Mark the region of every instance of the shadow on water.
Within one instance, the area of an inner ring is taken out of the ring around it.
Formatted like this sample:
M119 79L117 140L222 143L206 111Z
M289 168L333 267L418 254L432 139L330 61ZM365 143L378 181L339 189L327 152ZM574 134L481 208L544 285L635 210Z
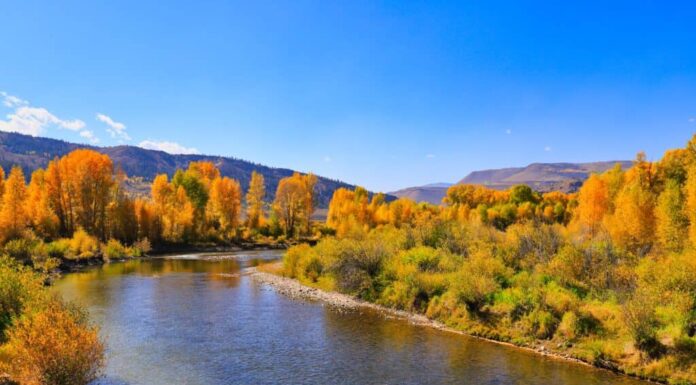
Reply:
M402 320L388 318L371 310L339 311L315 302L292 300L238 273L256 257L222 258L218 255L205 255L200 259L178 256L113 264L83 272L67 275L57 283L56 289L69 299L84 303L107 341L107 376L95 384L107 385L230 384L427 384L431 385L472 383L483 384L626 385L643 383L606 372L545 358L519 350L433 329L411 325Z

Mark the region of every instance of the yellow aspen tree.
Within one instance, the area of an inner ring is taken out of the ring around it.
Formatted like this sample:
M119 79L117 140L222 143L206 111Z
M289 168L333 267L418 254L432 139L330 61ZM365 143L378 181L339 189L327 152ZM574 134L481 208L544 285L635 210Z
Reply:
M42 169L38 169L32 173L31 180L27 189L26 212L30 223L36 233L44 238L50 238L54 237L58 234L59 220L57 216L50 207L50 202L45 179L46 172Z
M301 177L304 190L303 217L304 226L304 230L306 234L311 234L311 218L314 212L314 192L317 181L317 177L313 174L310 173Z
M4 240L21 237L28 224L28 219L25 208L26 190L24 175L20 167L16 166L12 168L5 184L5 189L2 200L3 204L0 213L0 221Z
M238 226L241 207L241 188L238 181L225 177L214 179L211 185L208 205L206 211L210 221L217 224L218 229L225 237Z
M593 174L584 183L578 193L578 205L575 211L576 219L577 223L582 227L587 229L591 238L595 237L601 225L609 206L609 192L605 182L600 176Z
M617 195L614 214L608 218L607 227L614 242L630 251L642 256L649 251L655 239L655 217L654 213L655 199L651 191L644 186L638 178L628 183Z
M265 219L264 211L265 201L264 203L265 195L265 183L263 175L253 170L248 190L246 197L247 226L252 229L257 229L264 225Z
M290 237L294 236L298 225L300 225L305 214L305 205L307 200L305 183L300 175L297 173L294 175L280 180L277 188L273 206L274 211L281 222L286 236Z
M656 231L657 239L661 247L667 251L676 252L681 251L687 238L688 226L688 219L684 211L684 197L678 182L670 178L667 182L663 191L658 198L655 214L656 218Z
M684 190L686 203L686 214L689 222L688 235L691 246L696 248L696 163L688 169Z

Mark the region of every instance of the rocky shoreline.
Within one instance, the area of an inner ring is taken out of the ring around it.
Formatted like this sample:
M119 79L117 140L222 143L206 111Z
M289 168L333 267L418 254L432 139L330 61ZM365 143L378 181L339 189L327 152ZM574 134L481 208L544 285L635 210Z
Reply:
M602 365L598 363L591 363L571 356L562 352L557 352L542 343L537 346L522 346L507 342L491 339L469 334L447 326L439 321L433 320L423 315L390 308L361 300L345 294L334 292L329 292L303 285L297 280L258 270L256 267L246 269L245 274L256 282L270 286L277 292L290 298L323 302L329 306L341 309L370 309L385 315L402 319L414 325L434 328L445 332L452 333L534 353L552 359L560 360L594 368L602 370L607 370L617 374L635 378L654 383L661 383L653 380L638 377L629 373L625 373L609 363Z

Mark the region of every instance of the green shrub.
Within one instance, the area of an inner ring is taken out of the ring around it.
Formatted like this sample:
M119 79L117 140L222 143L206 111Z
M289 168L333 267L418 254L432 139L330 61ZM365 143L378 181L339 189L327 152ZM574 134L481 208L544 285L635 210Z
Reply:
M70 240L66 239L60 239L46 244L46 252L49 257L59 259L63 259L69 254L70 250Z
M522 319L522 323L528 335L538 338L545 339L551 338L555 332L559 322L557 318L552 313L543 310L537 309L528 314Z
M453 275L449 290L452 292L459 302L465 304L467 308L470 312L479 312L483 306L491 302L495 293L501 288L501 282L504 281L508 274L508 270L500 260L486 253L478 253L473 255L464 261L461 268Z
M151 246L150 241L146 238L144 238L135 242L131 247L127 248L126 253L128 256L135 257L141 257L145 255L151 251Z
M25 262L30 260L32 255L34 246L32 241L25 239L21 238L11 240L5 244L4 249L5 254L14 259L20 261Z
M106 244L102 246L102 255L105 260L117 259L121 259L127 257L127 250L119 241L114 239L110 239Z
M4 257L0 257L0 343L4 342L5 338L5 332L8 326L28 308L33 307L45 293L42 289L43 285L43 277L35 273L28 268L20 265L14 260Z
M73 235L69 242L69 251L70 257L77 259L90 258L94 257L99 250L99 243L96 237L90 235L82 229L78 229Z

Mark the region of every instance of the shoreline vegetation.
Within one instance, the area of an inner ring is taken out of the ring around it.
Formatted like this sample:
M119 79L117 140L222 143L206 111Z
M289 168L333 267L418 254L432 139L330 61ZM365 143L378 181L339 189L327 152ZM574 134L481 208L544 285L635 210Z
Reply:
M618 375L623 375L648 382L659 383L667 382L646 378L642 378L631 373L627 373L611 366L601 366L596 364L554 349L547 344L531 345L523 345L473 334L449 326L437 320L429 318L422 314L411 311L400 310L360 299L353 296L333 291L326 291L322 289L302 284L299 280L283 276L282 262L275 262L247 268L244 273L256 282L270 286L275 291L292 299L300 299L321 302L331 307L342 309L369 309L386 316L391 316L405 321L414 325L430 328L512 348L521 350L556 360L577 364L601 370L607 370Z
M420 314L464 333L521 346L543 346L547 350L642 379L678 384L696 384L696 175L696 135L681 149L668 150L660 160L651 163L641 152L628 170L619 165L604 173L591 175L576 193L539 193L522 184L501 192L477 185L456 185L449 188L442 205L418 204L403 198L388 203L381 196L370 197L365 188L335 190L326 219L335 236L323 237L315 246L299 245L291 247L284 256L282 275L319 290L334 291L389 308Z

